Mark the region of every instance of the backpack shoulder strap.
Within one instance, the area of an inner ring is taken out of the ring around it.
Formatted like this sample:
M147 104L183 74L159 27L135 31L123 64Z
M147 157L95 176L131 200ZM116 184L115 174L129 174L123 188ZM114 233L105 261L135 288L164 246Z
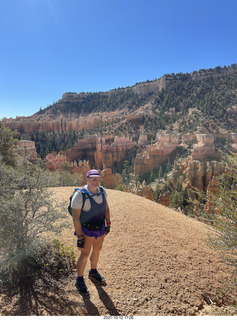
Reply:
M85 191L84 186L81 190L80 188L82 196L82 205L81 210L83 210L86 199L89 198L89 194L88 194L85 192L83 191Z
M86 196L85 192L82 191L81 194L82 192L82 205L81 210L83 210L85 202L88 197Z
M75 194L80 188L75 188L69 199L68 211L71 216L72 216L72 209L71 205L72 199Z
M83 210L85 202L88 197L86 193L84 192L84 188L79 189L81 188L75 188L73 194L70 199L71 200L73 196L78 190L81 191L82 197L82 205L81 210Z
M102 194L104 194L106 192L104 188L101 186L99 186L100 192Z
M88 191L84 189L84 187L80 189L80 188L75 189L75 191L79 189L81 191L82 197L82 206L81 210L83 210L86 199L90 199L89 198L94 196L92 194L92 196L87 192ZM99 187L101 194L104 194L105 193L105 189L101 186L99 186Z

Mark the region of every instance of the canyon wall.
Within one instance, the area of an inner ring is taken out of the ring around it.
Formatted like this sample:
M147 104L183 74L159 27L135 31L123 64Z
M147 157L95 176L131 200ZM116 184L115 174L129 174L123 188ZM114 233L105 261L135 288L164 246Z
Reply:
M127 192L138 195L145 198L150 200L154 200L153 193L153 191L150 185L147 186L145 181L141 182L143 183L138 183L130 182L126 187L123 183L122 187L124 192Z
M76 145L70 149L57 154L53 152L47 155L45 161L49 170L70 170L70 172L81 174L83 178L83 183L86 183L86 172L92 168L100 169L102 173L102 178L106 187L113 188L117 185L122 183L121 176L113 173L116 172L122 172L124 160L129 160L134 159L134 174L140 176L154 169L158 169L163 162L169 159L176 159L172 176L168 178L174 185L178 177L183 177L183 187L191 188L194 187L200 190L205 190L214 176L223 173L224 167L220 161L221 155L215 145L220 145L224 146L227 142L233 149L237 144L237 134L223 135L199 134L171 135L159 132L156 137L156 142L149 146L147 136L144 132L138 136L133 140L134 137L120 137L109 134L101 136L95 134L85 136L79 139ZM27 153L30 157L31 161L35 161L37 157L34 141L20 140L18 146L18 153L25 154ZM184 154L186 159L183 161L177 161ZM142 151L137 154L135 153L138 146Z
M91 168L89 164L89 161L81 161L77 162L77 161L68 162L66 156L61 154L49 153L51 154L48 154L45 160L46 166L49 170L54 171L62 171L60 172L67 171L67 170L74 174L78 174L80 175L82 180L81 184L83 185L87 183L86 176L87 173ZM114 174L112 173L112 169L108 168L101 171L101 177L106 188L113 189L117 186L117 185L122 183L122 177L119 173Z
M142 154L137 154L134 163L134 171L136 175L142 175L147 172L151 171L153 169L158 169L165 160L175 158L177 154L180 150L179 143L179 136L175 135L170 135L162 133L158 133L156 137L156 141L153 145L148 145L145 150Z
M34 141L24 140L19 140L17 145L16 148L17 153L21 156L28 159L31 162L35 162L38 158L35 146L35 142Z
M5 126L9 127L10 129L19 131L20 132L29 133L36 130L41 131L52 131L61 133L62 132L67 132L71 130L74 131L80 131L83 129L90 129L94 127L102 124L103 122L99 116L95 115L89 115L91 116L84 117L82 116L78 118L70 120L65 118L53 120L54 119L36 121L26 120L20 119L22 120L14 121L13 119L6 122L4 122Z
M158 169L163 162L169 159L175 159L177 156L182 154L185 150L189 149L191 154L191 160L198 160L202 162L216 160L221 160L221 154L218 150L218 146L222 145L222 146L228 142L233 151L237 151L237 134L224 134L220 135L204 134L200 134L170 135L163 133L157 133L156 140L154 144L147 146L143 153L137 154L134 163L134 170L136 175L141 175L154 169Z
M134 158L134 174L140 176L154 169L158 169L163 162L169 159L179 159L179 156L188 151L190 155L185 161L175 162L173 177L169 178L175 182L177 177L184 177L183 186L189 188L194 187L200 190L205 190L214 175L223 173L224 168L220 161L221 157L220 152L216 150L216 142L225 144L227 139L227 135L219 135L217 138L212 135L204 134L169 135L164 133L157 133L156 142L151 145L147 145L147 136L143 132L138 138L137 142L133 141L132 137L116 137L108 134L103 136L93 135L89 135L79 139L76 145L70 150L62 151L60 155L53 155L57 162L81 163L81 161L87 161L89 167L105 170L104 176L105 184L110 187L115 186L121 182L118 177L112 177L112 171L117 171L121 172L124 160ZM231 146L235 145L237 141L237 135L233 134L228 137ZM134 148L138 145L144 150L135 156ZM48 167L53 170L55 165L51 160ZM53 157L49 155L45 158ZM80 169L83 166L79 165Z
M114 174L113 175L112 170L111 168L107 168L107 169L102 170L101 175L101 177L103 181L105 187L110 189L114 189L117 185L121 185L122 183L122 176L119 174L118 173Z
M202 190L206 190L213 177L217 176L223 173L225 169L223 163L215 160L209 161L192 160L190 158L183 161L178 161L180 162L175 161L173 173L168 177L171 183L175 188L176 181L182 177L183 188L187 187L187 189L196 188L200 191Z
M221 158L221 154L215 150L214 137L214 135L201 134L197 134L196 136L197 140L197 144L195 144L193 145L192 154L191 156L192 160L200 160L202 161L210 159L215 159L213 158L219 159Z
M108 135L101 137L95 134L86 136L78 140L77 144L72 148L63 152L63 153L67 158L69 162L76 160L89 160L89 162L92 167L100 168L102 170L108 168L116 168L122 165L123 161L128 158L136 144L130 137L115 137L111 135Z
M167 86L172 81L172 77L164 76L158 80L139 83L130 87L114 89L106 92L90 93L83 93L68 92L63 94L62 99L60 99L50 107L38 112L31 116L27 117L18 117L9 119L5 118L2 120L3 124L13 130L17 130L20 132L29 133L35 130L44 131L65 132L70 130L77 131L84 129L90 129L104 123L104 121L112 121L112 119L116 119L122 110L119 110L107 112L92 112L88 114L84 114L80 112L80 108L76 109L70 109L72 103L78 103L81 105L86 104L88 100L108 98L108 102L113 98L130 92L144 98L157 90L161 90ZM140 125L143 119L142 113L136 112L129 115L129 111L125 109L122 113L127 115L127 121L135 124ZM67 105L68 104L68 111L63 111Z

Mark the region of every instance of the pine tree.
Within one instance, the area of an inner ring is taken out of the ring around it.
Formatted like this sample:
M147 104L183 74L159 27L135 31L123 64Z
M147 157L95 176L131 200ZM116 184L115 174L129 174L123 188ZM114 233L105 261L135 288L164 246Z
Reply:
M155 177L153 168L150 173L150 177L149 178L150 182L154 181Z
M237 228L236 230L237 222L237 155L228 156L226 161L227 165L227 173L225 173L218 178L218 192L215 194L209 193L208 196L209 206L207 211L204 210L201 212L203 220L211 222L216 232L210 236L210 242L212 246L221 251L221 255L228 264L234 266L235 270L233 281L237 281L235 277L237 273Z
M171 193L170 202L170 207L178 209L178 208L182 208L183 198L183 193L181 192L175 191Z
M154 198L155 202L158 202L159 197L161 193L159 185L157 183L156 188L154 195Z
M7 128L2 124L0 122L0 160L6 165L12 166L16 166L17 158L17 154L15 148L17 141L15 138L16 133Z
M159 180L160 179L162 178L163 174L162 166L160 166L158 176Z

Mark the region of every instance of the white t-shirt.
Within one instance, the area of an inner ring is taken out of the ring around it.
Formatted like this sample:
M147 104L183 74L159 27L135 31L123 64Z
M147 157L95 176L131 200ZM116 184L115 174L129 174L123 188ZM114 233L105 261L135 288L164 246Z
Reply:
M83 199L81 190L77 190L74 195L71 202L71 207L74 209L81 209L82 207L82 203ZM100 195L96 196L98 195L93 196L93 200L94 199L96 203L100 204L103 202L103 198L101 194L100 194L101 192L99 188L97 188L98 192ZM83 211L89 211L91 207L90 200L88 199L86 199L84 204ZM87 184L84 188L85 190L89 191L88 186ZM106 199L107 199L107 195L106 190L104 194L105 198Z

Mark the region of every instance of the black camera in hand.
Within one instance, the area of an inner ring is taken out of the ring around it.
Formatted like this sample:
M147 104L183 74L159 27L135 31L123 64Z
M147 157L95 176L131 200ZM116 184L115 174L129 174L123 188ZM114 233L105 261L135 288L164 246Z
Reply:
M110 226L106 226L105 229L105 234L107 235L110 231Z
M84 236L79 236L77 239L77 247L80 248L84 248L85 240Z

